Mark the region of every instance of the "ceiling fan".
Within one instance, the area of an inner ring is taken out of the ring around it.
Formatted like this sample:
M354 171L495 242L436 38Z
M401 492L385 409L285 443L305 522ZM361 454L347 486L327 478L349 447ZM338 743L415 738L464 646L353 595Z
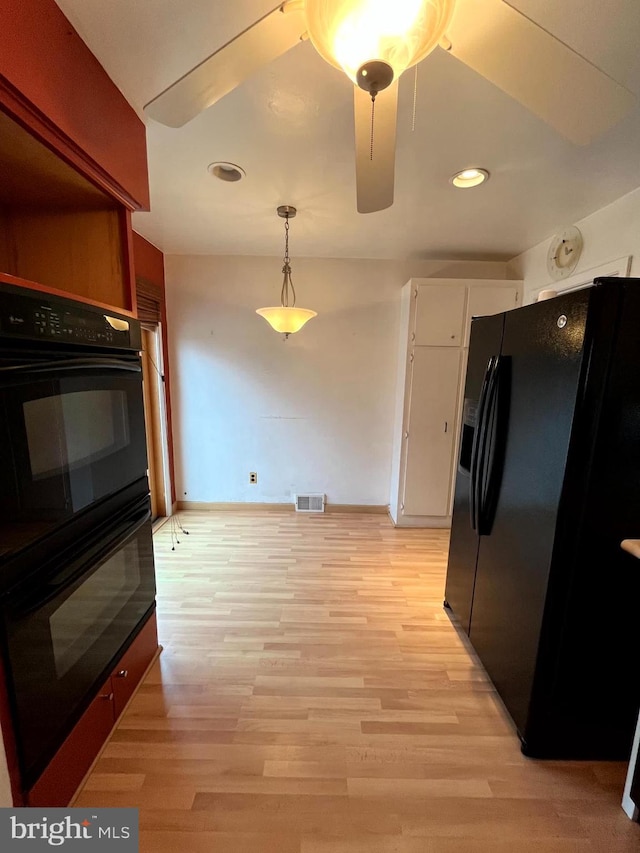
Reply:
M180 127L245 81L252 74L308 37L324 60L346 72L354 84L357 208L361 214L389 208L394 198L395 149L399 75L418 63L439 46L496 85L575 144L585 144L617 122L636 102L630 92L503 0L285 0L145 105L145 114L167 126Z

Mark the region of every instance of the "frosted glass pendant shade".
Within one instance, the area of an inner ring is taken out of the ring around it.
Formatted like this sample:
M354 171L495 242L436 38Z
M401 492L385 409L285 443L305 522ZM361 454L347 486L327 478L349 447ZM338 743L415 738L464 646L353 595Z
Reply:
M407 69L425 58L438 44L444 34L452 16L455 0L305 0L305 11L309 36L316 49L327 62L344 70L353 82L357 84L357 71L367 62L378 60L391 65L395 80Z
M291 334L300 330L308 321L318 314L313 310L294 307L288 307L280 306L278 307L269 307L257 309L256 313L263 317L272 327L275 331L286 334Z

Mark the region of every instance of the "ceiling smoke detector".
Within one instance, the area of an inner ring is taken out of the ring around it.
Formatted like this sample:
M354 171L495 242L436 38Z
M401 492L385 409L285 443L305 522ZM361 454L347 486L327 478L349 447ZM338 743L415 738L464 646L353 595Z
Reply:
M246 171L237 165L229 162L212 162L207 168L208 172L214 177L225 182L237 182L246 177Z

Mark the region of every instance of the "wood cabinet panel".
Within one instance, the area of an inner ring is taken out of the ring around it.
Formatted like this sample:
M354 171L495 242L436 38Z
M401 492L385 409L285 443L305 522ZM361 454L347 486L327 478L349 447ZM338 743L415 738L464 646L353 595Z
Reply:
M158 652L156 615L154 610L105 683L26 797L28 806L53 807L63 807L67 806L107 740L124 707L139 685L147 669ZM126 679L117 676L122 670L128 671Z
M112 674L111 685L114 696L114 706L115 720L119 718L126 705L138 686L146 670L156 654L158 648L156 619L154 614L147 622L123 656Z
M15 260L12 254L12 243L10 239L9 228L9 217L8 212L4 206L0 203L0 270L8 272L15 267Z
M80 782L86 774L114 725L114 703L110 677L107 680L34 786L29 792L27 799L29 807L63 807L67 806Z
M17 123L0 111L0 277L10 275L23 281L27 286L31 283L126 311L133 309L132 272L129 262L131 252L129 247L130 211L100 189Z
M449 514L453 449L457 427L456 420L460 364L460 348L438 347L416 347L412 364L407 446L405 460L403 514L415 516L445 516Z
M449 285L417 285L417 300L414 331L415 337L414 342L416 346L445 346L460 347L462 338L464 310L466 295L466 287L455 284Z
M7 226L10 255L15 268L4 270L15 276L62 290L71 295L76 294L95 301L126 309L130 309L130 294L123 269L122 234L121 214L117 209L75 212L58 211L54 213L47 212L39 214L32 211L15 211L9 216Z

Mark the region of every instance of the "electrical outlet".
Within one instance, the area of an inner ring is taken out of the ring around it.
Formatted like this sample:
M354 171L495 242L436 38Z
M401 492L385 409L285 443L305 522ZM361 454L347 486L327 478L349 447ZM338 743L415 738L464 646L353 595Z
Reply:
M250 472L249 476L249 480L250 484L257 484L257 473L255 472Z

